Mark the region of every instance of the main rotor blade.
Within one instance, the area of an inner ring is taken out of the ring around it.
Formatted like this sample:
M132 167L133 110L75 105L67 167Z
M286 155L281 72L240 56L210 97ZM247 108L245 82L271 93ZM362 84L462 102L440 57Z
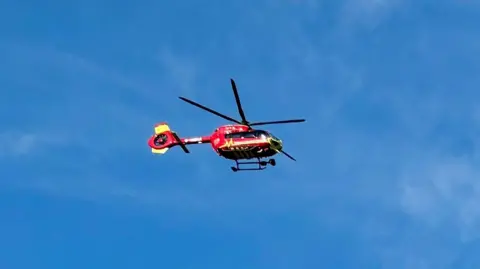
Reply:
M277 121L259 122L248 124L251 126L265 125L274 124L292 123L305 122L305 119L294 119L292 120L287 120Z
M280 152L282 153L289 158L294 161L296 161L296 159L292 157L292 156L285 152L286 151L281 150Z
M233 79L230 79L232 88L234 93L235 98L237 105L238 111L242 120L244 124L249 122L246 119L244 112L242 108L238 92L235 82Z
M178 97L182 100L193 105L205 110L209 112L225 119L239 124L243 124L237 120L236 120L232 118L222 114L218 112L204 106L188 99L183 97Z

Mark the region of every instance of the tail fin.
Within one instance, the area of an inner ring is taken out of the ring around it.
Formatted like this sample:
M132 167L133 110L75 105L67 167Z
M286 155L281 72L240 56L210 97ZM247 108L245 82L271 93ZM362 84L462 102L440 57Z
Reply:
M155 125L154 130L155 134L149 139L148 143L151 148L153 154L165 154L168 150L170 148L176 145L180 145L184 151L184 152L189 153L189 152L185 145L178 136L175 132L171 131L167 124L163 122Z
M152 147L152 153L157 154L165 154L169 149L170 148L158 149L153 149Z
M159 123L154 126L154 130L156 135L159 134L169 131L170 131L170 130L169 126L165 123Z

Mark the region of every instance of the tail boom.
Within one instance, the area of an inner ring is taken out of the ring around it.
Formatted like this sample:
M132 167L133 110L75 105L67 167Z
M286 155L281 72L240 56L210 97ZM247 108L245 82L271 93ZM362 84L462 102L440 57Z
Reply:
M167 123L162 122L154 126L154 130L155 134L150 137L148 144L151 149L152 153L157 154L164 154L171 148L175 146L180 146L185 153L189 153L189 151L185 145L193 144L210 143L210 137L208 136L197 137L185 138L179 138L177 134L173 131L171 131Z
M193 144L197 144L210 143L210 136L202 136L200 137L195 137L183 138L181 139L182 143L183 143L187 145Z

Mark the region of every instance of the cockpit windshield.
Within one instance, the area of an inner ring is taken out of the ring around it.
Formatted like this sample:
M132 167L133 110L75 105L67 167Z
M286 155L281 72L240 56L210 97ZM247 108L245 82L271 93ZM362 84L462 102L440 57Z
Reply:
M270 137L276 140L280 140L279 141L281 140L272 134L270 133L269 133Z

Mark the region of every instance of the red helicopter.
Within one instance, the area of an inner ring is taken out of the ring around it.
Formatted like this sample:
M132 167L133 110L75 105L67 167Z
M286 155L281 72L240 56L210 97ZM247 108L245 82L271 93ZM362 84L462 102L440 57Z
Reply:
M283 144L281 140L269 132L264 130L254 129L251 127L260 125L305 122L305 119L299 119L251 123L247 121L241 105L236 85L234 80L230 79L237 105L238 111L242 120L240 121L227 116L188 99L183 97L178 97L182 100L225 119L235 123L234 125L224 125L217 128L211 136L206 136L187 138L180 138L175 132L170 130L169 126L165 122L159 123L154 126L154 133L148 141L148 145L152 148L152 153L159 154L165 154L169 148L176 146L180 146L186 154L190 152L185 145L196 144L210 143L217 154L227 159L234 160L237 165L230 168L235 172L246 170L263 170L269 164L275 167L276 163L275 159L271 158L267 161L261 159L271 157L278 153L282 153L289 158L296 161L291 155L282 150ZM251 168L239 168L245 164L255 164L259 167ZM252 159L256 159L256 161L247 161Z

